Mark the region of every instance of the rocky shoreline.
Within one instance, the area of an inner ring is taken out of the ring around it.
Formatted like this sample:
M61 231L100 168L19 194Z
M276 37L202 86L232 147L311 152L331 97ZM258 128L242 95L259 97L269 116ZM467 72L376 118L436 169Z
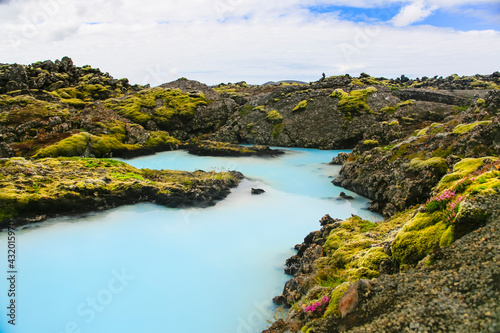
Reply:
M500 307L497 302L500 297L499 277L500 273L500 236L499 232L500 223L498 219L458 240L448 247L437 249L430 254L428 260L413 268L409 268L395 274L391 274L392 264L382 263L388 269L377 278L369 280L360 280L349 288L345 287L343 295L348 297L332 297L331 302L338 302L337 313L331 313L327 316L311 313L297 314L295 307L290 310L295 319L279 320L263 332L395 332L498 332L500 328ZM299 254L287 260L287 268L295 266L301 267L284 289L289 290L311 270L307 267L317 259L319 251L314 249L325 240L325 234L336 227L337 221L316 232L311 233L299 247ZM275 301L280 301L283 297L278 297ZM306 321L308 326L301 326Z
M238 172L186 172L162 170L137 169L127 164L115 160L82 158L53 158L30 161L23 158L0 159L0 228L5 228L12 221L18 226L29 223L42 221L60 214L71 214L108 209L123 205L145 202L149 202L169 207L208 207L223 199L230 193L230 189L237 186L244 176Z
M500 110L499 91L485 93L485 98L456 114L447 116L444 123L433 123L400 140L396 140L385 146L371 142L360 142L350 154L340 153L330 164L343 165L339 177L332 183L373 199L371 209L383 213L386 220L374 223L355 217L342 221L326 216L320 221L322 228L310 234L295 248L298 252L286 262L285 273L292 275L283 292L272 300L278 305L290 308L287 317L274 322L265 332L497 332L500 328L500 307L498 301L500 294L498 256L500 241L498 230L500 217L500 162L497 157L500 150L500 135L498 114Z

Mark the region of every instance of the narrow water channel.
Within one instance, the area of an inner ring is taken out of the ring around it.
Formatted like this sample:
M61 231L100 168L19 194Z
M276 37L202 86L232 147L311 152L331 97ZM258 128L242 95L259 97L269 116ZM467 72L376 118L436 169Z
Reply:
M381 218L366 210L367 200L355 195L355 201L336 200L341 190L329 183L341 168L327 164L339 152L304 149L287 149L287 154L276 158L235 158L195 157L183 151L167 152L126 161L134 166L154 169L203 170L238 170L248 178L224 200L211 208L172 209L150 204L140 204L83 216L52 219L40 225L18 231L18 290L16 326L8 325L5 317L0 322L0 333L107 333L111 332L130 333L144 332L151 333L254 333L265 329L273 318L275 309L271 301L272 297L280 293L288 277L283 272L284 261L294 253L293 246L301 242L308 233L319 228L318 220L327 213L333 217L346 218L353 213L372 220ZM8 281L4 278L0 284L0 299L3 308L7 307ZM7 242L5 233L0 235L0 247L6 253ZM257 196L250 193L252 187L265 189L265 193ZM6 272L6 259L0 263L2 272Z

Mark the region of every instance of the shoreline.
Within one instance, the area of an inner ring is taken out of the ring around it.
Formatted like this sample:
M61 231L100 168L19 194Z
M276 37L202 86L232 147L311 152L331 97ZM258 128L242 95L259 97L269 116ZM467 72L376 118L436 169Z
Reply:
M230 189L237 186L245 176L235 171L217 173L200 171L192 172L161 170L137 169L125 163L113 160L84 158L52 158L29 161L22 158L0 160L2 168L2 177L0 181L3 191L0 195L2 200L2 217L1 228L6 228L10 221L14 221L19 225L43 221L50 217L85 212L90 210L101 211L119 206L144 202L156 203L168 207L208 207L223 199L230 193Z

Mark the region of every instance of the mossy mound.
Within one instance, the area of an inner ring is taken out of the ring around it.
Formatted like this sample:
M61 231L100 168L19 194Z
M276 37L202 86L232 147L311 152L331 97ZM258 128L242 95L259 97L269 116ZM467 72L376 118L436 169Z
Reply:
M221 173L198 171L192 173L179 171L138 169L122 162L108 159L76 158L43 158L36 161L29 161L22 158L0 159L0 227L5 227L11 218L29 218L25 222L35 215L53 215L62 213L85 212L95 209L109 208L119 205L147 201L171 207L188 206L205 206L213 204L227 195L230 188L236 186L240 180L240 175L228 172Z
M378 91L375 87L370 87L366 89L352 90L351 92L347 93L341 89L337 89L329 96L339 99L338 106L338 110L348 119L352 119L353 116L357 116L366 113L373 113L373 111L367 104L368 96Z
M454 129L452 133L455 134L465 134L469 132L477 126L490 124L492 122L490 121L480 121L478 122L473 122L475 123L457 125Z
M308 106L308 101L306 100L301 100L292 110L292 112L296 112L305 110Z
M0 95L0 124L13 126L28 122L37 119L47 119L53 117L59 117L62 119L68 119L70 115L68 109L59 104L39 100L31 96L22 95L14 97L12 97L5 95Z
M113 156L118 157L131 157L163 150L172 150L177 148L180 141L168 135L168 133L157 131L146 134L147 140L142 143L129 144L124 142L126 139L124 125L118 122L117 126L111 127L111 135L95 135L85 132L78 133L57 143L42 149L36 153L35 158L54 157L66 156L67 157L75 156L94 157L100 158Z
M145 125L149 120L153 120L157 126L163 129L168 129L172 118L177 117L181 119L190 119L199 105L207 105L208 101L202 93L195 95L182 92L180 89L173 89L153 88L136 93L120 99L113 99L107 100L105 104L107 108L117 111L119 115L124 117L139 124Z

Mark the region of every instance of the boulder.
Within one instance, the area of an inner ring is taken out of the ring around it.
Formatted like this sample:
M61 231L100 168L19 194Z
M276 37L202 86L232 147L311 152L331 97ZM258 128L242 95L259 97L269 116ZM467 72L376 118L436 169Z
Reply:
M266 192L265 191L265 190L258 188L252 188L251 191L251 193L255 195L259 195Z
M347 200L351 200L355 198L353 197L348 195L344 192L340 192L339 197L339 198Z
M330 163L332 165L343 165L347 160L349 156L349 154L347 153L341 152L335 157L334 157Z

